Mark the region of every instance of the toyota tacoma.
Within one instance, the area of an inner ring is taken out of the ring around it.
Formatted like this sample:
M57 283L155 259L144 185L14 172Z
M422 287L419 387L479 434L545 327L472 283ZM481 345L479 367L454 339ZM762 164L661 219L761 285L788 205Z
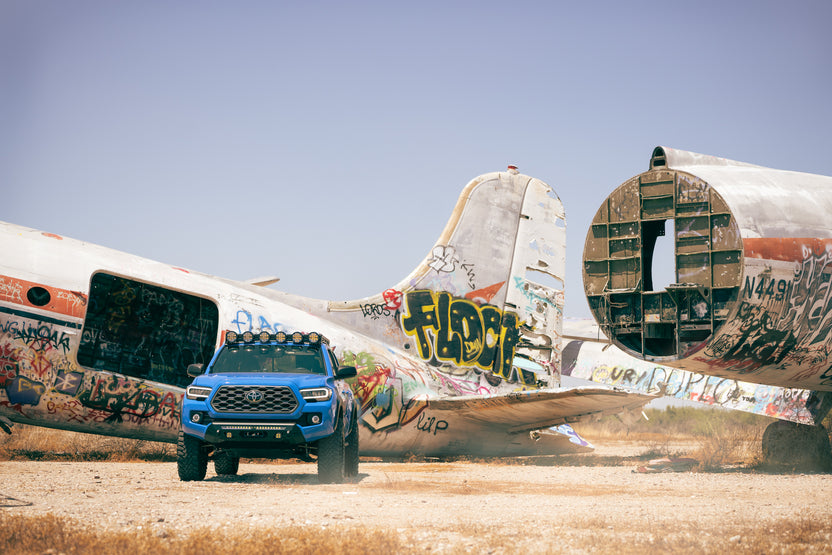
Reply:
M217 475L235 475L238 470L240 458L298 458L308 461L316 460L320 482L336 483L358 475L358 410L352 391L344 380L356 375L356 367L339 365L327 339L318 333L238 333L229 331L207 367L196 363L188 367L188 374L195 379L187 388L182 404L180 428L177 447L177 466L180 479L185 481L202 480L206 474L208 460L213 460Z

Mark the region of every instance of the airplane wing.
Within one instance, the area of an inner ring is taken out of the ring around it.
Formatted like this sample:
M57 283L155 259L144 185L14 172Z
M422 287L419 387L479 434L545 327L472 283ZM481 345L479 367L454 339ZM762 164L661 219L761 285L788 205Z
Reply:
M436 410L451 410L461 419L483 424L502 427L511 433L515 433L546 428L565 423L573 423L589 417L597 417L609 414L639 410L656 396L647 394L633 393L618 389L587 387L579 387L565 390L530 390L498 395L459 396L429 401L429 408Z
M823 414L818 400L811 390L766 385L692 372L645 360L637 359L610 342L593 320L565 320L563 337L566 341L563 349L562 366L562 375L638 392L679 399L700 404L753 413L802 424L814 424L820 421L816 415Z

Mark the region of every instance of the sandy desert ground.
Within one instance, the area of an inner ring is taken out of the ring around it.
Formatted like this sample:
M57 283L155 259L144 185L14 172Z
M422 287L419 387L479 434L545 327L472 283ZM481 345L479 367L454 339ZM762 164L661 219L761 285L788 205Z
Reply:
M635 465L591 466L554 466L544 460L525 462L362 462L358 480L343 484L319 484L314 464L241 464L239 476L218 477L210 464L205 482L179 482L174 462L0 462L0 509L7 515L59 515L103 529L151 528L161 537L206 528L241 531L289 527L382 529L399 537L408 549L421 552L639 552L654 545L656 551L754 551L763 537L776 541L763 549L779 546L791 552L825 552L832 543L832 481L828 474L770 474L740 470L716 473L687 472L646 474L634 472ZM787 538L801 528L806 538Z

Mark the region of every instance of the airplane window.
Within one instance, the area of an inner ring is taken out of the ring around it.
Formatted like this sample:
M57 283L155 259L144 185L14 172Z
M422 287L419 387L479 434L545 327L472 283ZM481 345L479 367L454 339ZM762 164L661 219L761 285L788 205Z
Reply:
M185 371L190 363L208 364L214 352L218 330L218 309L213 301L188 294L104 273L93 274L77 363L83 366L184 387L192 381Z
M35 306L44 306L48 304L51 300L51 295L49 291L42 287L37 286L29 289L27 293L27 300Z

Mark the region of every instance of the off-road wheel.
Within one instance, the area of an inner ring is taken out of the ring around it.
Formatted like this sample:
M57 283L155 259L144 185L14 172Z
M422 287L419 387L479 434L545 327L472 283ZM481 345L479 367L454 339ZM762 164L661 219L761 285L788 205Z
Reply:
M239 457L235 457L225 452L219 452L214 459L214 468L217 475L235 475L238 473L239 465Z
M185 481L196 481L203 480L206 474L208 457L204 447L203 442L196 438L185 434L183 430L179 431L177 446L177 469L180 480Z
M343 434L343 419L339 417L334 433L329 436L318 441L318 456L317 465L319 482L324 483L341 483L344 481L345 461L345 444Z
M359 439L358 416L354 413L352 420L350 431L346 437L345 454L345 469L344 471L345 477L354 477L358 475L359 461Z

